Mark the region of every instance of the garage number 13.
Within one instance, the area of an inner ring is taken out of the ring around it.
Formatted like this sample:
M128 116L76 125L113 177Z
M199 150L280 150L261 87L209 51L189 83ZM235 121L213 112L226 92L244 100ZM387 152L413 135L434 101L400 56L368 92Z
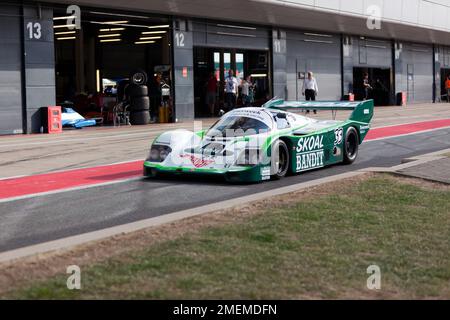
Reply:
M26 27L28 32L29 39L41 39L42 35L42 27L40 23L38 22L32 23L34 22L29 22Z

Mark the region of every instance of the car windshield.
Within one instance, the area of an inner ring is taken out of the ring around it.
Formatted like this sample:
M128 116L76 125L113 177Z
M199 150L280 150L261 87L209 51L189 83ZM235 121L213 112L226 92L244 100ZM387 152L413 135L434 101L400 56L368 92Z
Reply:
M230 117L226 117L217 122L208 132L207 136L214 136L233 137L246 136L263 133L266 133L270 131L270 128L263 122L253 118L248 117L236 116L232 116Z

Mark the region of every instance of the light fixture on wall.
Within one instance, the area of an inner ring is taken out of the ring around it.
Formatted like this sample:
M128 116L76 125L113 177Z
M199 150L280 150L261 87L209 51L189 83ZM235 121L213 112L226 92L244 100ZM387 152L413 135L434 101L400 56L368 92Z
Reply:
M75 19L78 17L75 15L70 15L72 16L68 16L54 17L53 20L55 21L62 20Z
M74 36L72 37L60 37L55 39L59 41L66 40L73 40L77 38Z
M156 34L165 34L168 32L166 31L144 31L141 33L145 35Z
M263 78L267 77L267 74L266 74L260 73L262 74L251 74L250 76L253 78Z
M153 37L140 37L140 40L155 40L162 39L162 37L160 36L155 36Z
M74 24L69 24L65 25L54 25L53 27L54 29L65 28L74 28L77 26Z
M101 92L100 74L100 70L98 68L96 71L96 88L98 93Z
M75 31L64 31L62 32L55 32L55 35L65 35L74 34L77 32Z
M168 28L171 26L169 25L157 25L153 26L147 26L147 28L152 29L157 29Z
M113 21L101 22L98 23L102 24L112 25L121 24L126 24L130 22L126 20L122 20L124 21Z
M101 34L97 36L100 38L115 37L119 37L122 35L119 33L115 33L117 34Z
M119 39L103 39L99 41L102 43L111 42L119 42L123 40Z
M134 43L138 45L147 44L152 44L157 42L155 41L137 41Z
M102 29L98 30L101 32L109 32L118 31L122 31L126 29L122 27L123 28L116 28Z

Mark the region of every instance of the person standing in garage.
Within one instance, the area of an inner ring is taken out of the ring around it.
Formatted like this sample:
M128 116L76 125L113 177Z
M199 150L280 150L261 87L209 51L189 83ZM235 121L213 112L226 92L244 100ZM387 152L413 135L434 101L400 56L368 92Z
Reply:
M307 75L307 78L304 80L302 92L303 96L305 96L307 102L308 101L315 101L319 91L317 82L314 76L313 72L309 71ZM314 114L316 114L318 110L314 110ZM309 113L309 110L306 112Z
M447 102L450 102L450 75L448 75L446 81L445 80L445 85L447 96Z
M236 105L239 83L236 77L234 77L234 70L230 69L227 77L225 80L225 84L226 102L228 106L228 111L235 109Z
M370 86L369 74L365 72L363 81L364 93L364 100L368 100L369 99L370 91L373 89L371 85Z
M215 107L217 94L217 90L218 86L217 79L214 72L211 72L208 81L206 85L207 87L206 99L208 106L209 111L211 116L214 117L215 113Z
M252 81L251 76L247 76L247 78L243 79L241 85L242 103L244 107L250 107L251 105L254 101L254 87Z

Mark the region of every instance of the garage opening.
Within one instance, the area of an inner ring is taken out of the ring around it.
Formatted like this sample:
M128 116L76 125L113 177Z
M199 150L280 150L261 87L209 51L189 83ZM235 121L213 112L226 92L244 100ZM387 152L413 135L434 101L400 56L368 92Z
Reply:
M392 72L390 68L375 68L353 67L353 91L356 100L364 100L366 97L364 82L364 78L366 74L368 75L369 83L372 89L368 93L368 99L373 99L376 106L386 106L391 104L391 97L393 91L391 77L392 79Z
M117 115L124 111L133 112L133 105L130 106L126 88L129 83L130 75L137 71L146 73L145 87L137 90L141 95L137 108L143 117L139 124L161 120L159 110L164 103L167 108L172 108L171 97L172 72L170 42L170 24L168 19L160 16L152 16L85 9L81 13L81 29L77 30L67 24L66 14L65 10L54 9L54 34L56 65L56 96L58 105L72 108L86 118L95 118L98 124L110 124L123 121L124 117L117 119ZM121 101L126 101L122 106L118 106Z
M221 110L227 111L231 107L226 103L224 82L230 70L232 69L240 85L236 105L237 107L250 106L260 106L270 98L270 84L269 55L268 51L248 50L207 48L201 47L194 47L194 79L195 113L195 117L204 117L217 116Z
M450 68L441 68L441 101L450 102L450 98L448 95L447 89L446 86L446 81L450 75Z

